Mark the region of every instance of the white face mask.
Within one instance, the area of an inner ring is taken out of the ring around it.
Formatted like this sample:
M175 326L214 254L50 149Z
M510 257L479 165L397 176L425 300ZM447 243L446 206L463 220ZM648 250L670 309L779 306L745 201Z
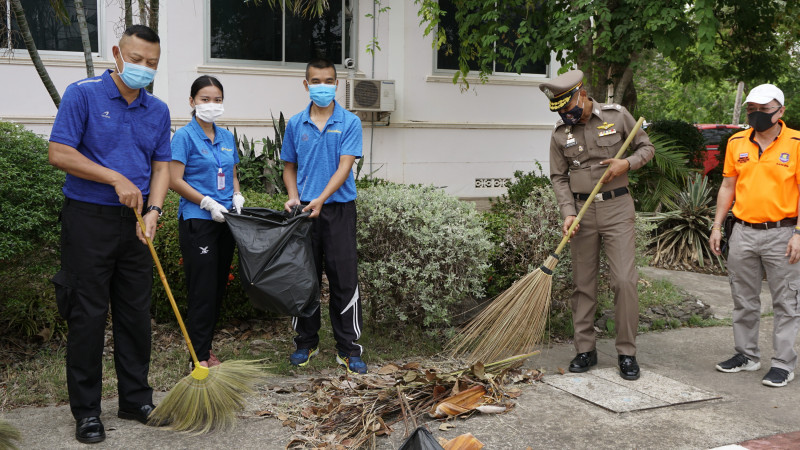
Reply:
M195 105L195 114L197 118L205 122L209 123L213 123L223 114L224 110L223 104L219 103L203 103Z

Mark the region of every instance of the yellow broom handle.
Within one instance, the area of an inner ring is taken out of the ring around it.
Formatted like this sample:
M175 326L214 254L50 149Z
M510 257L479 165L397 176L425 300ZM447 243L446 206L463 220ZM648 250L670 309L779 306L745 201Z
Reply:
M161 280L167 294L176 317L190 352L195 367L199 367L199 362L193 347L187 331L167 281L165 274L161 265L155 249L150 239L146 234L146 226L140 213L134 209L135 214L140 227L145 238L158 271Z
M603 185L602 181L607 173L610 169L610 164L603 173L603 174L586 201L568 230L567 234L564 236L556 250L554 255L559 255L569 240L573 230L576 228L588 208ZM614 158L620 158L630 145L636 134L641 127L645 119L644 117L640 117L636 123L633 129Z

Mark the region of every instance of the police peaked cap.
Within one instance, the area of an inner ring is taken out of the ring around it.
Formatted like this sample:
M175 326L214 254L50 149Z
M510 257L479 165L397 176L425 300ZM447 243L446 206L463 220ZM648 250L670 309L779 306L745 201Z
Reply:
M573 95L582 87L584 74L581 70L571 70L549 81L539 85L540 90L549 98L549 107L551 111L556 111L568 104Z

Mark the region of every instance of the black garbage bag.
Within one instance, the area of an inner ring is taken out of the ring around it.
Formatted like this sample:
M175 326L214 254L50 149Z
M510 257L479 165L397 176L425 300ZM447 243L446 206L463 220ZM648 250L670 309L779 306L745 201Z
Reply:
M443 450L443 448L436 440L427 428L420 426L402 443L398 450Z
M310 317L319 306L319 295L320 291L312 252L310 212L295 214L263 208L243 208L241 214L229 213L224 216L238 247L241 284L255 308L293 317Z

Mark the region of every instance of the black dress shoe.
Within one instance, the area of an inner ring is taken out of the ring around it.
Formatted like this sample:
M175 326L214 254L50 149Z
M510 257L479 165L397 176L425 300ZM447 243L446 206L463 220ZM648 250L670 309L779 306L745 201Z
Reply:
M628 380L637 380L640 376L640 369L635 356L619 355L618 358L621 378Z
M589 352L582 353L578 353L573 359L570 363L569 367L569 371L572 372L580 373L588 371L590 367L597 364L597 353L596 349Z
M104 441L106 437L103 425L98 416L93 416L76 420L76 432L75 436L78 441L85 444L98 443Z
M118 417L127 420L136 420L145 425L162 426L167 425L167 423L149 424L148 419L155 407L154 405L143 405L136 408L120 408L118 412Z

